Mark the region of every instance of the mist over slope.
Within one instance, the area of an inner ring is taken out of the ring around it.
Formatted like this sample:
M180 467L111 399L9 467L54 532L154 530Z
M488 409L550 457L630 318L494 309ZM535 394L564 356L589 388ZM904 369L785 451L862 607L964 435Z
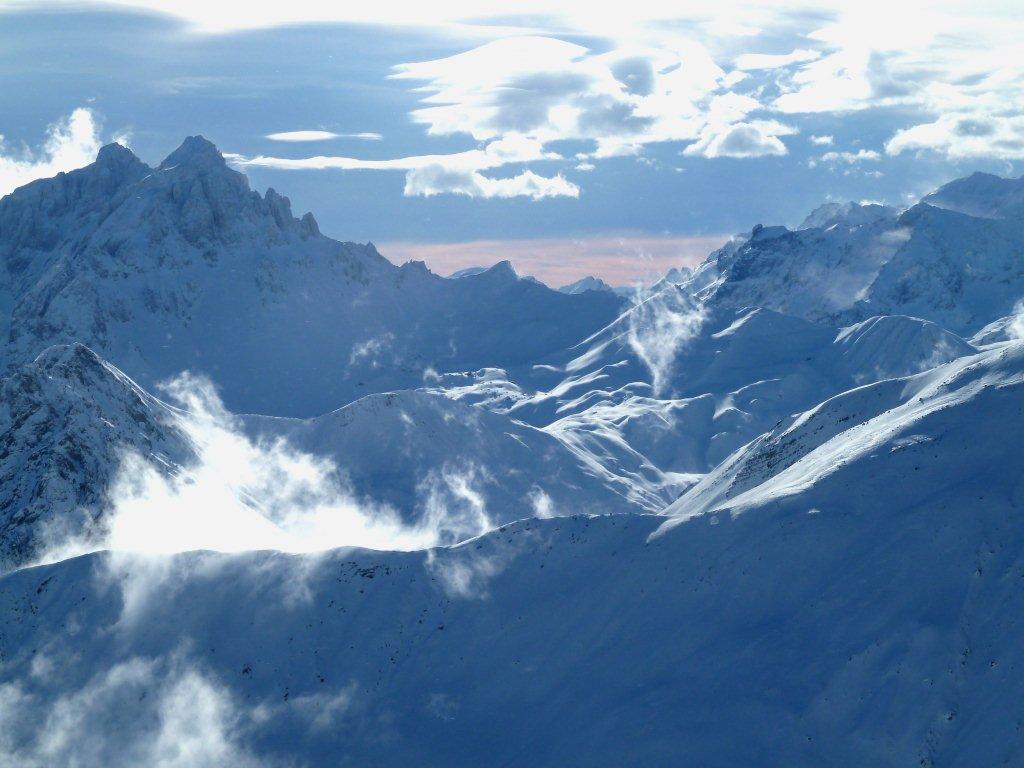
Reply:
M0 753L15 765L668 765L1011 765L1022 761L1024 670L1020 647L1024 466L1018 437L1024 427L1024 238L1019 181L979 175L949 183L907 210L834 202L814 210L797 230L759 225L688 269L624 298L595 279L556 291L517 275L507 262L444 279L420 264L392 265L371 246L332 241L272 190L261 196L204 139L192 137L155 169L113 144L90 167L31 184L0 200L0 329L5 335L0 416Z

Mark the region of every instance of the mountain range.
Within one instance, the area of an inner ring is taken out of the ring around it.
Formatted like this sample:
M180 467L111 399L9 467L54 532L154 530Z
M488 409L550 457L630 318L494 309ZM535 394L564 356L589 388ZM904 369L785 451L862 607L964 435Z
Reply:
M418 262L395 267L371 245L334 242L272 190L259 195L205 138L191 137L154 169L117 144L103 148L92 166L28 184L0 200L0 330L5 336L0 419L0 752L11 765L880 765L1014 765L1024 760L1024 657L1017 639L1024 616L1024 459L1018 445L1024 419L1024 180L977 174L947 184L905 210L876 204L826 203L795 228L755 225L690 269L678 268L647 289L621 292L592 277L555 291L503 264L442 278Z

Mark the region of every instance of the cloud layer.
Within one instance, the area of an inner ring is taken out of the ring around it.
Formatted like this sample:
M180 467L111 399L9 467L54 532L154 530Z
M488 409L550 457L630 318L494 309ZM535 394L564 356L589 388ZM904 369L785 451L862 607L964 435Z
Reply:
M427 11L403 8L402 20L422 24L425 38L443 31L462 51L438 58L394 64L389 79L419 99L407 117L423 129L421 147L381 145L375 159L330 153L306 157L234 154L236 165L291 170L395 171L405 174L405 195L545 199L586 197L588 184L599 184L603 162L622 157L665 164L666 151L679 155L680 164L783 157L809 146L830 146L831 152L810 164L806 155L798 162L838 173L853 173L851 166L906 155L920 155L945 162L1024 160L1024 59L1019 42L1024 33L1024 20L1012 3L861 2L765 3L696 0L683 6L657 2L630 3L628 8L580 9L579 4L524 2L511 15L498 3L440 2ZM122 0L120 4L176 14L207 34L294 23L396 21L400 14L391 8L301 2L240 14L225 9L232 4ZM40 149L0 145L0 193L35 178L85 164L99 146L94 116L81 109L53 126ZM379 134L306 129L268 133L266 138L284 147L339 139L382 140ZM843 128L859 113L888 127L862 142ZM435 137L463 151L428 152ZM338 116L326 114L312 124L336 125Z
M910 152L931 154L949 159L1024 159L1024 118L1019 94L1024 65L1018 42L1024 31L1024 21L1005 6L933 5L914 1L898 5L817 3L793 5L785 15L774 8L746 3L696 4L679 9L640 3L628 17L594 11L593 18L553 5L550 17L562 20L537 35L525 15L482 44L445 58L396 65L391 78L412 85L423 97L410 116L431 136L467 137L478 145L466 152L375 161L338 157L295 161L282 158L254 158L245 162L279 168L405 169L407 195L459 194L474 197L578 197L583 180L524 167L541 161L558 171L586 172L606 158L643 154L648 147L675 143L685 158L749 158L788 155L787 138L799 132L800 124L818 114L844 116L867 110L894 109L911 118L879 146L837 147L814 163L832 169ZM492 145L512 142L531 147L531 152L499 155ZM582 45L565 33L604 35L601 45ZM517 166L501 180L488 172L505 165ZM813 145L834 144L832 135L811 137ZM579 145L571 153L556 149L569 142ZM674 26L657 23L674 16Z

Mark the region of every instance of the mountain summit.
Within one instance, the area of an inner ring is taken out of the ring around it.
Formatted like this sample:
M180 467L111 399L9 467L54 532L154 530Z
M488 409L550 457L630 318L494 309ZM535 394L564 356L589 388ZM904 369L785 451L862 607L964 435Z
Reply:
M225 159L213 143L200 135L189 137L161 163L158 169L162 171L181 166L214 168L227 165Z
M245 176L231 168L211 141L192 135L153 170L120 145L104 146L93 165L25 186L0 200L0 292L11 298L0 307L0 331L9 338L1 363L9 371L30 361L51 344L83 342L146 385L188 369L208 373L220 384L228 404L235 409L285 415L315 416L371 391L420 385L427 370L471 370L486 365L525 366L593 332L617 316L621 301L607 294L567 296L516 275L510 264L498 265L477 280L444 280L422 266L414 270L393 266L369 244L342 243L323 236L311 214L295 219L288 199L271 189L262 195L252 190Z

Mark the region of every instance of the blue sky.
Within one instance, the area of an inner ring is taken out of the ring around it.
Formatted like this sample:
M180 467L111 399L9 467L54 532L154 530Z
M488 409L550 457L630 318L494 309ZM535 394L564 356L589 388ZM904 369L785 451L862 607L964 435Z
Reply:
M518 3L515 17L485 1L338 9L345 4L299 0L262 10L231 2L131 0L106 5L0 1L0 194L37 177L85 164L103 142L122 140L147 162L156 163L187 135L201 133L215 142L260 190L271 186L290 197L297 212L313 210L324 232L341 239L373 241L394 261L424 257L437 272L511 257L518 269L557 284L593 272L617 283L656 275L674 264L692 263L725 237L760 222L794 225L824 200L876 200L904 206L946 180L978 170L1019 176L1024 152L1022 16L1012 3L630 3L614 14L583 3Z

